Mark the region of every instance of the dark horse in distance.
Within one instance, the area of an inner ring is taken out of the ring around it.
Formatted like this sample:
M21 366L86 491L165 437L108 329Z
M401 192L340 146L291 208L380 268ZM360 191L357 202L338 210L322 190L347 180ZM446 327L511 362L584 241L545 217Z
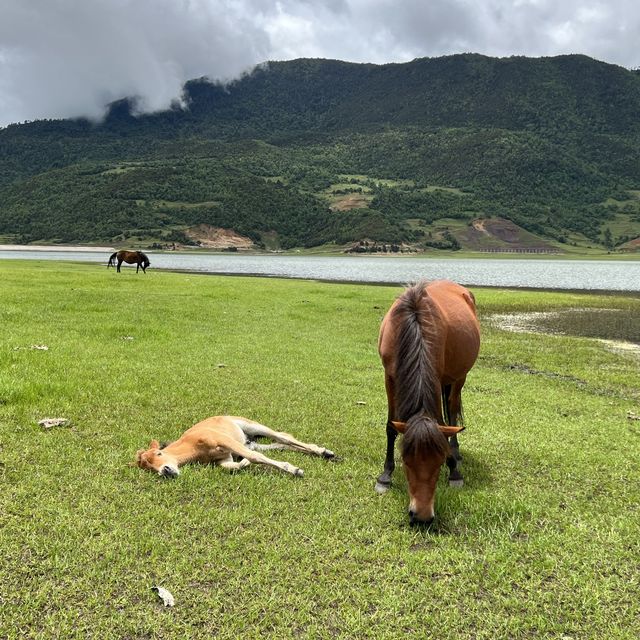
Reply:
M423 281L407 289L393 304L382 321L379 339L379 351L385 371L385 384L388 402L387 447L383 473L377 479L376 490L382 494L389 489L394 468L394 445L398 432L403 433L402 458L410 494L409 515L411 524L429 523L433 520L436 485L441 466L446 460L451 486L461 486L464 481L457 465L460 458L457 435L462 429L462 408L461 393L467 374L475 362L479 351L480 333L473 294L458 284L444 280L427 283Z
M117 272L120 272L120 268L123 261L129 264L136 264L136 273L138 273L139 268L142 268L143 272L146 273L146 268L150 265L150 261L146 254L140 251L135 251L122 250L115 252L110 256L107 267L114 266L114 261L117 261Z

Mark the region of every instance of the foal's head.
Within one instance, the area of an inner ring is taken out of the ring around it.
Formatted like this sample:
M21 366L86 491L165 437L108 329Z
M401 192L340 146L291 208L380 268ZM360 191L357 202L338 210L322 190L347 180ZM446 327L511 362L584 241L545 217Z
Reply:
M162 477L173 478L178 476L180 472L175 457L163 450L157 440L152 440L147 450L142 449L137 452L136 457L136 463L140 468L156 472Z

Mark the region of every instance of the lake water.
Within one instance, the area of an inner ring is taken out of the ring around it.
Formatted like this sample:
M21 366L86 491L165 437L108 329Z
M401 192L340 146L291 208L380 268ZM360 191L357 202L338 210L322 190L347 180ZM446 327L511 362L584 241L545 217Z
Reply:
M526 287L548 289L566 289L640 291L640 261L559 260L422 258L394 256L367 257L359 256L330 257L314 256L222 254L198 253L149 253L151 268L208 273L253 275L339 281L403 284L423 278L433 279L446 278L471 286ZM92 251L0 250L0 259L7 258L93 262L105 265L109 254ZM136 268L123 265L123 269Z

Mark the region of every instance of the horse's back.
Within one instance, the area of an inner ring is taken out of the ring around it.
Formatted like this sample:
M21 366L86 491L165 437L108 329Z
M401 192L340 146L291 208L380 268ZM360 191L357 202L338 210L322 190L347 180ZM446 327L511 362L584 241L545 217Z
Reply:
M413 287L423 287L420 305L426 322L430 323L426 334L430 336L432 355L438 363L438 368L443 381L460 379L469 371L475 362L479 351L480 335L474 296L467 288L448 280L437 280L425 284L421 282ZM383 319L380 330L378 346L380 356L386 369L393 369L397 348L396 342L397 330L394 311L404 296L400 296L393 304Z
M244 443L246 438L241 428L228 416L212 416L194 425L184 432L182 438L189 439L197 439L208 436L215 438L217 435L221 435L234 438L239 442Z
M475 300L472 293L462 285L446 280L441 280L427 284L426 291L438 310L439 320L444 346L444 363L442 375L444 379L456 380L466 375L476 361L479 352L480 340L480 329L476 311Z
M437 306L443 321L449 325L467 325L465 324L477 325L477 316L474 296L468 289L461 285L451 281L445 280L438 280L427 284L425 289L430 298Z
M130 264L134 263L146 258L145 254L140 251L121 250L116 253L118 259L127 263Z

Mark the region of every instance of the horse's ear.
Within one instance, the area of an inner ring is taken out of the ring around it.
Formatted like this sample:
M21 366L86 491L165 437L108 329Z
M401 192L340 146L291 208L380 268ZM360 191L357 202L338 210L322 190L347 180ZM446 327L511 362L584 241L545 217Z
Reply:
M392 423L395 429L400 433L404 433L406 429L406 422L392 421Z
M464 430L464 426L454 426L438 425L438 428L443 435L447 437L451 437Z
M159 441L154 439L150 442L149 449L159 449L160 447Z

